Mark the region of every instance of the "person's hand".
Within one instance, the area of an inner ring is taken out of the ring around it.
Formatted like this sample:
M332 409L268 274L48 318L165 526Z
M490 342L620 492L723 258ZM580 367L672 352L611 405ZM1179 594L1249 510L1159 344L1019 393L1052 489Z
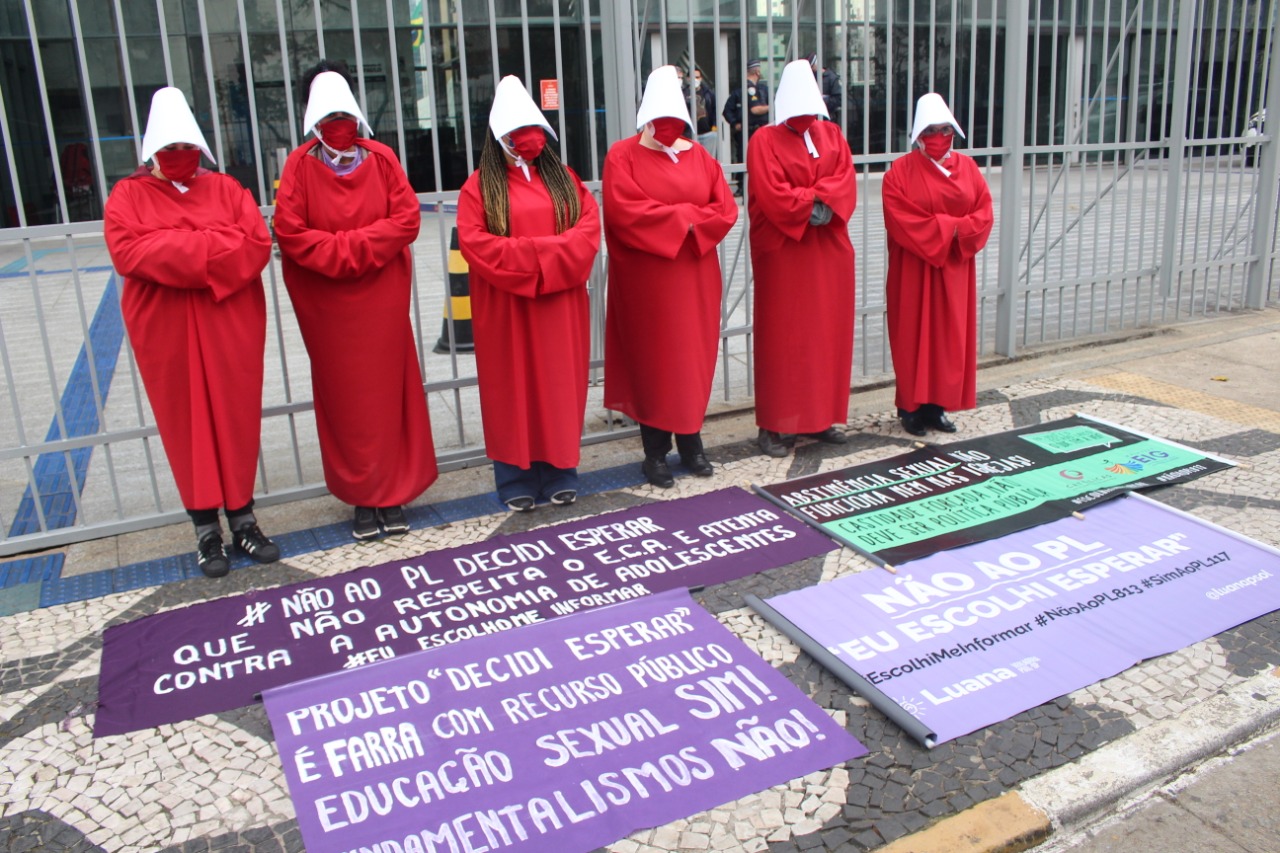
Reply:
M831 208L822 201L815 199L809 219L810 225L817 226L822 226L827 224L833 219L833 212Z

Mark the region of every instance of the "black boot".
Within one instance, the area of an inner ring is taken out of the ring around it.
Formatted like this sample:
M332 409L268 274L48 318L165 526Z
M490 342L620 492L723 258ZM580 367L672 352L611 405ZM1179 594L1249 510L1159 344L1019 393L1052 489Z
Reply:
M899 415L903 428L910 434L916 436L922 436L926 435L926 428L922 408L914 411L907 411L899 408Z
M642 471L648 483L660 488L670 488L674 486L674 478L667 464L665 457L647 456L642 464Z
M713 475L714 468L706 457L700 433L683 435L677 434L675 440L682 464L690 473L700 477L709 477Z
M788 450L779 434L760 427L758 431L757 444L763 454L776 458L785 458L788 454Z

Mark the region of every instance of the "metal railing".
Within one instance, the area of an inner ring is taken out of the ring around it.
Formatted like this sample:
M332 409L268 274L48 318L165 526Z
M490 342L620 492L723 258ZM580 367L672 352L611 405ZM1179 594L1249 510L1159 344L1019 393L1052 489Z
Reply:
M916 95L941 91L966 129L965 151L982 165L996 201L998 227L978 261L980 347L1007 356L1041 344L1274 303L1280 296L1276 280L1277 149L1264 114L1280 115L1275 4L1256 0L821 1L607 0L266 0L84 3L24 0L0 18L0 120L5 156L0 182L0 344L6 413L0 425L0 556L141 529L184 517L119 316L119 286L102 243L100 213L110 186L136 166L150 91L169 83L185 90L223 168L251 188L268 218L282 155L298 143L303 102L295 83L319 56L346 59L355 73L357 94L379 137L400 153L423 208L423 228L415 247L414 323L441 465L456 468L484 460L473 356L452 347L434 354L435 339L454 340L447 268L457 189L475 164L496 79L513 72L544 102L564 157L597 192L607 145L632 133L639 93L649 69L664 62L701 66L721 108L756 56L774 83L786 61L811 54L840 77L835 101L859 171L859 205L849 229L857 252L856 383L890 378L882 289L886 262L879 189L881 173L903 152ZM260 505L323 494L305 351L275 258L264 272L269 320L258 489ZM751 398L751 274L746 209L720 249L724 283L721 354L712 409L747 406ZM634 432L603 406L601 388L607 258L602 255L591 278L594 359L583 442L605 441ZM742 170L742 145L720 120L718 152L730 181Z

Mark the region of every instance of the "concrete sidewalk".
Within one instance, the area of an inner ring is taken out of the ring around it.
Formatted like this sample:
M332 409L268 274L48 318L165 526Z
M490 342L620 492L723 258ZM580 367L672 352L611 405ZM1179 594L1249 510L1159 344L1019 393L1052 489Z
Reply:
M150 613L261 587L296 582L557 522L736 485L772 482L893 455L914 445L894 419L891 387L855 393L846 446L804 444L785 460L758 455L751 412L731 413L709 421L705 435L718 474L706 481L682 476L673 490L654 490L640 480L638 440L588 447L581 466L599 479L599 488L570 509L514 516L494 510L487 469L448 473L414 508L421 518L453 516L402 537L358 544L336 537L271 566L243 569L216 583L197 576L21 611L0 620L0 853L33 850L299 850L303 849L265 713L255 706L113 738L92 739L91 726L102 630ZM1045 840L1066 844L1076 830L1272 728L1280 710L1280 615L1273 613L926 752L746 608L743 594L771 595L870 567L868 560L844 550L705 590L698 600L851 731L871 751L867 757L616 842L609 851L912 851L1020 850ZM1277 547L1280 534L1280 309L1226 316L983 364L978 410L959 414L960 440L1081 412L1235 459L1241 467L1152 494L1156 499ZM177 559L190 551L190 528L182 526L65 549L64 575L88 579L151 559ZM308 533L345 524L347 510L331 498L263 510L262 523L274 535ZM1223 799L1180 812L1203 825L1236 797L1217 784L1200 789ZM1251 776L1252 801L1263 808L1275 799L1273 761ZM1126 829L1143 813L1124 807L1125 850L1138 850L1157 835ZM1233 760L1215 761L1230 780L1241 781Z

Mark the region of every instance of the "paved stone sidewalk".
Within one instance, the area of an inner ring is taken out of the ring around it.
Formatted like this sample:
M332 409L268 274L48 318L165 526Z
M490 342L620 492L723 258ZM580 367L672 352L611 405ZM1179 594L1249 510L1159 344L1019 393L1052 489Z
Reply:
M778 461L758 455L751 441L739 440L711 448L718 474L709 480L681 477L671 491L636 485L589 496L567 511L482 515L367 545L346 545L293 557L273 566L239 570L217 583L200 578L0 617L0 851L303 850L269 726L260 706L95 741L91 730L102 629L161 610L261 587L290 583L583 516L738 485L772 482L893 455L913 446L887 409L854 417L848 445L801 444L793 456ZM746 592L766 597L856 571L880 570L847 549L708 589L696 598L869 747L869 756L612 844L617 853L720 850L738 851L870 850L898 840L904 850L977 848L912 845L920 830L941 826L1016 789L1150 730L1171 727L1219 695L1246 686L1280 666L1280 614L1271 614L929 751L917 745L742 604ZM1081 412L1238 460L1241 467L1149 494L1158 500L1275 546L1280 543L1280 395L1270 407L1228 400L1111 366L1093 370L1087 379L1050 376L1012 383L981 393L977 412L961 413L956 441ZM1044 820L1031 822L1019 843L1031 843L1053 828Z

